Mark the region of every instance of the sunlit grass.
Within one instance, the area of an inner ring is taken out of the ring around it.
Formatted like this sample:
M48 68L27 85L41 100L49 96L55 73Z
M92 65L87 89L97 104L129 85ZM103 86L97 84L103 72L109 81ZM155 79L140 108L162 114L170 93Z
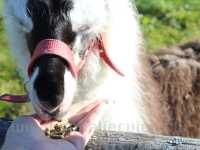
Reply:
M150 51L154 51L159 48L162 47L170 46L185 42L189 40L192 40L200 36L200 32L199 28L200 24L200 1L198 0L190 0L192 1L184 0L136 0L136 3L140 14L141 14L140 18L142 30L143 31L147 50Z
M5 93L20 94L24 93L23 85L16 71L14 61L10 53L9 49L8 42L4 28L2 14L2 0L0 0L0 95ZM13 109L17 108L15 109L18 111L20 111L16 109L21 109L23 108L18 105L16 105L8 104L4 102L0 102L0 117L4 117L5 115L10 114L7 112L13 112L13 116L15 115Z

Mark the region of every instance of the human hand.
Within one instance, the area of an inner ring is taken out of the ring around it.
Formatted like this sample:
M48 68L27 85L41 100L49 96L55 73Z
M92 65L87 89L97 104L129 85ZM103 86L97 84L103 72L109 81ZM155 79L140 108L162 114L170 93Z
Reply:
M40 121L32 116L26 116L17 118L12 124L10 128L8 129L4 145L3 144L2 150L43 150L82 150L87 143L93 133L94 129L94 126L99 120L106 107L106 103L103 101L97 101L92 103L91 103L81 107L81 104L78 105L71 110L68 116L68 118L69 122L78 126L79 128L79 132L74 132L76 131L71 132L65 139L58 140L52 139L49 138L44 135L44 129L49 126L56 122L51 122L43 124L40 123Z

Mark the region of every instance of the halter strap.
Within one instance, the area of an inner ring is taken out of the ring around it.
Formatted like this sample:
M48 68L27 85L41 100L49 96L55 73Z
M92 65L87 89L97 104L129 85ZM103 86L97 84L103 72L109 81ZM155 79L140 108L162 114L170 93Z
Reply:
M29 97L26 95L18 95L4 94L5 95L0 95L0 100L7 102L18 103L24 103L29 102Z
M78 65L75 65L72 51L70 47L62 41L54 39L47 39L43 40L37 45L36 49L35 49L27 70L29 76L31 76L33 69L34 62L40 57L44 55L55 55L60 57L67 61L70 67L70 71L76 79L79 75L80 70L81 70L85 63L87 57L94 49L98 49L101 59L112 69L118 74L121 76L125 76L124 75L116 66L112 61L109 56L105 47L106 43L106 38L105 34L101 34L99 38L95 41L96 40L91 41L88 48L87 48L85 53ZM29 99L27 95L19 95L3 94L5 95L0 95L0 100L8 102L19 103L24 103L29 101Z

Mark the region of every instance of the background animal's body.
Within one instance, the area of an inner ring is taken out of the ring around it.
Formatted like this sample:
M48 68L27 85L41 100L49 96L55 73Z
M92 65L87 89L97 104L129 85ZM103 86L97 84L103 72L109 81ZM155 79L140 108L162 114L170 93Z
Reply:
M90 100L105 99L109 101L110 106L108 112L103 116L98 128L105 130L128 131L145 133L169 133L169 121L167 109L159 94L156 85L151 78L151 76L146 67L145 58L140 51L142 42L142 38L139 29L136 14L133 9L129 0L75 0L71 1L67 0L11 0L5 0L5 18L6 26L11 43L12 51L17 63L18 70L25 81L29 80L27 74L26 70L35 46L37 45L40 40L47 38L53 38L61 40L71 46L76 60L78 63L80 53L86 49L90 40L96 38L102 33L106 33L106 49L111 59L114 63L125 75L124 77L120 76L115 72L101 60L98 53L93 53L88 57L77 81L72 76L68 69L63 67L63 61L56 57L48 57L42 58L36 63L35 68L27 87L31 101L36 112L43 116L47 116L39 106L42 99L54 97L59 100L55 102L59 107L59 112L62 116L70 104L85 100ZM59 99L54 95L50 96L49 92L53 93L54 86L62 86L54 91L59 90L58 94ZM39 80L41 76L51 74L49 70L52 70L53 77L48 79L43 78ZM62 22L58 23L63 14L63 21L69 21L65 24ZM47 87L45 85L52 80L56 81ZM37 92L41 90L47 95L41 95ZM66 7L62 9L68 12L61 12L61 5ZM48 16L53 18L48 20ZM42 84L38 81L44 81ZM45 17L47 20L45 24Z

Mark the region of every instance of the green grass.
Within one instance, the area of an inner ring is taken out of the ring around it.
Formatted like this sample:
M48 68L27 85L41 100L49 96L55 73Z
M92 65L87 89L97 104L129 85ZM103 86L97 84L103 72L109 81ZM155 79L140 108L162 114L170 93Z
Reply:
M0 1L0 11L1 9L0 18L0 93L11 92L16 93L20 93L24 91L22 87L23 87L18 75L15 69L14 61L11 56L9 49L8 43L4 28L2 14L2 1Z
M2 8L2 0L0 0L0 42L0 94L5 93L11 93L20 94L24 93L23 85L15 69L14 61L13 60L10 53L6 35L3 27ZM2 102L0 102L0 117L4 117L5 116L10 117L15 116L20 113L17 112L22 112L22 109L26 109L18 105L9 104ZM21 109L20 111L17 109ZM13 111L16 110L18 111Z
M146 48L150 51L154 51L159 48L162 47L170 46L174 45L178 43L182 43L196 38L200 36L200 29L199 31L200 23L200 1L198 0L190 0L192 1L186 0L135 0L137 5L138 10L141 15L140 18L142 29L144 36L146 44Z
M141 28L144 34L145 41L145 45L148 52L152 52L161 47L171 46L180 43L200 37L200 0L135 0L137 5L138 10L140 14L140 18ZM11 58L6 35L3 26L2 13L2 0L0 0L0 93L14 93L19 94L24 93L23 84L20 79L15 69L14 61ZM18 115L25 111L24 108L18 105L9 105L0 101L0 117L5 116L9 116L13 117Z

